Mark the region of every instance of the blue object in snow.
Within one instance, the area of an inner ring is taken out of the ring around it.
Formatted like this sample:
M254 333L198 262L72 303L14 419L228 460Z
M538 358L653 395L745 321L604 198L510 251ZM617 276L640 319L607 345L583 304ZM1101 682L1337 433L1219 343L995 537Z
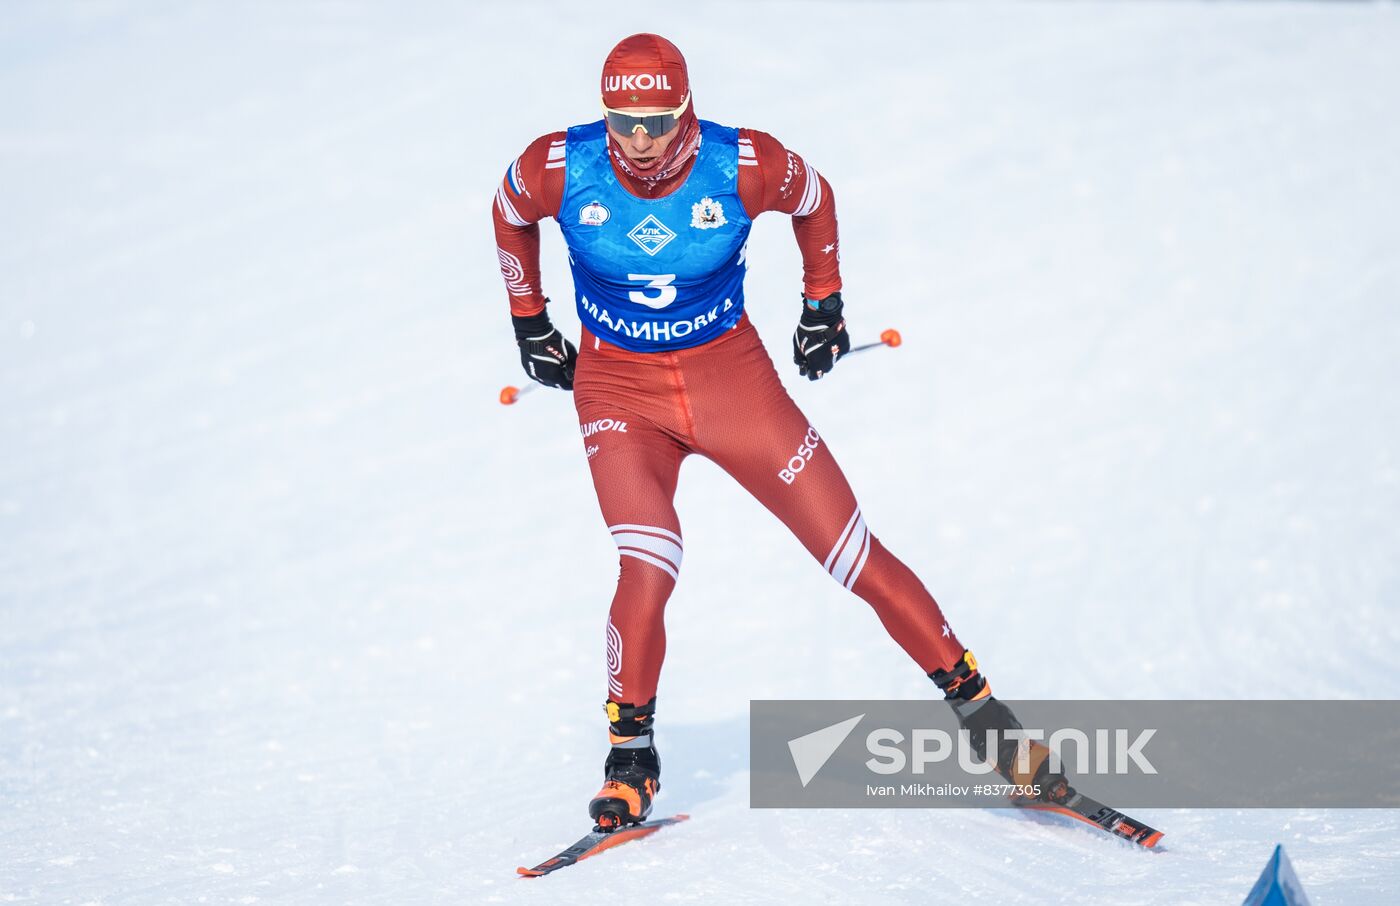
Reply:
M1309 906L1309 902L1281 844L1279 844L1258 880L1245 899L1242 906Z

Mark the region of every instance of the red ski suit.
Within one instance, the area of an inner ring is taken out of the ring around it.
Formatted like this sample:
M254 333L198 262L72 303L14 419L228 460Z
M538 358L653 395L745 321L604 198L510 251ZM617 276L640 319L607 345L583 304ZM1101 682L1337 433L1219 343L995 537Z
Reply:
M619 550L620 574L606 629L609 700L641 705L654 697L665 651L664 606L678 578L683 554L682 532L673 504L680 463L691 452L710 458L777 516L836 580L870 604L888 631L925 673L953 668L964 651L933 598L912 571L882 546L866 526L855 497L826 442L789 397L754 329L745 316L736 328L703 345L674 351L646 353L624 350L583 332L574 380L574 397L601 512ZM816 171L766 133L741 129L741 163L738 176L739 195L750 218L768 210L790 214L804 262L804 293L818 299L840 289L835 208L830 187ZM515 315L537 314L545 303L539 284L539 220L558 215L563 193L562 132L537 139L511 167L512 178L528 191L516 194L505 179L492 207L499 255ZM641 197L665 195L673 186L651 191L614 169L622 184ZM684 169L672 181L679 186L689 173Z

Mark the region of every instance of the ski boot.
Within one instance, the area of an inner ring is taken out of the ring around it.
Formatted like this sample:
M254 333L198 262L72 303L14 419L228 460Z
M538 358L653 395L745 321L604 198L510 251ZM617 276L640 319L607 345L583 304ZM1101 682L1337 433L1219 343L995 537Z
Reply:
M1007 737L1007 731L1024 729L1007 705L992 696L990 687L971 652L967 650L951 670L936 670L928 675L944 693L962 728L968 731L970 744L979 759L992 763L997 773L1012 784L1039 788L1039 795L1015 796L1012 800L1056 804L1061 804L1069 800L1075 793L1063 773L1049 771L1050 749L1036 739L1028 742L1028 759L1017 759L1021 740ZM997 730L997 750L994 762L987 758L987 730Z
M605 762L605 783L589 804L589 815L595 822L598 830L608 831L644 821L651 811L653 799L659 791L659 757L653 743L652 725L655 703L655 697L641 707L610 701L605 704L609 719L611 748Z

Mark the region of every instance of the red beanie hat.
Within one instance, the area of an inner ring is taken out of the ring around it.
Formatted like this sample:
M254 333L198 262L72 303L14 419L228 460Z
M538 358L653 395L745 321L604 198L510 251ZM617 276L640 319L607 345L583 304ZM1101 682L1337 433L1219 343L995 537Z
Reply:
M616 45L608 55L603 66L601 88L604 105L609 108L650 107L678 108L685 101L690 91L686 62L679 49L668 40L658 35L642 33L630 36Z

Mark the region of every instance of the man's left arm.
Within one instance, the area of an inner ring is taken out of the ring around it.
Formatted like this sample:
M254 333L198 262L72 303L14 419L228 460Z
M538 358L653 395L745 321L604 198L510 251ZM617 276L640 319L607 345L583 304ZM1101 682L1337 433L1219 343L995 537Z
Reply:
M768 210L789 214L803 261L803 306L801 318L793 337L794 359L800 374L815 381L831 370L837 360L849 350L850 344L844 321L839 268L839 240L834 195L828 182L813 167L770 135L754 130L740 129L738 194L751 219Z

